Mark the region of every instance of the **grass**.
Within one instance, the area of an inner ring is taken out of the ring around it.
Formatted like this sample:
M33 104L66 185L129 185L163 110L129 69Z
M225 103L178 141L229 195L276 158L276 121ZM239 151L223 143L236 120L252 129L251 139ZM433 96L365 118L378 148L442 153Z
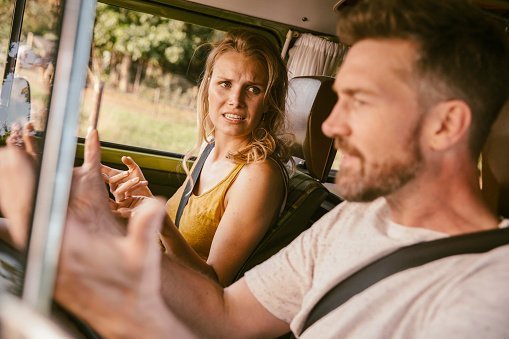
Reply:
M196 141L196 114L194 110L174 107L166 102L155 104L150 96L151 90L143 91L143 96L132 93L124 93L112 88L105 87L102 99L101 110L98 125L101 140L122 144L179 153L185 153L193 147ZM49 90L42 80L42 72L38 69L26 69L20 68L19 75L24 77L29 81L31 88L31 96L32 106L31 119L35 121L36 129L40 130L44 128L46 106ZM77 132L78 136L85 136L89 122L89 116L94 102L92 88L86 88L83 97L78 128Z
M166 104L155 105L152 101L134 94L122 93L113 89L105 89L102 102L101 111L98 123L98 129L102 140L116 143L182 153L189 151L196 141L196 120L194 111L179 109ZM80 117L79 130L78 135L85 136L88 125L88 119L93 103L91 89L86 89L84 103Z

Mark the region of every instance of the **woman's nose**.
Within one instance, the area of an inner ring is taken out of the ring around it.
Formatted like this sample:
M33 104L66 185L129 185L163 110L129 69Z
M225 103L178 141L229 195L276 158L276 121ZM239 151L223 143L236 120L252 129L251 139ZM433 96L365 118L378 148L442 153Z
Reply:
M242 105L243 101L243 94L241 89L239 88L233 88L229 91L228 104L235 106L235 107L240 106Z

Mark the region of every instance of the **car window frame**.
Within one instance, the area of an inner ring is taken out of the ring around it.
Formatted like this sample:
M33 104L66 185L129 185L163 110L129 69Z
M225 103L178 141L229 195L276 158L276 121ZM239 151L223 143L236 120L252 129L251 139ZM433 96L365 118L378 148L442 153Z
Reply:
M55 76L51 96L43 150L36 187L34 208L22 297L25 303L43 315L50 315L61 243L67 210L77 142L75 131L78 123L79 109L81 102L81 94L84 89L94 21L96 4L96 0L66 0L64 6L61 19L59 39L55 68Z

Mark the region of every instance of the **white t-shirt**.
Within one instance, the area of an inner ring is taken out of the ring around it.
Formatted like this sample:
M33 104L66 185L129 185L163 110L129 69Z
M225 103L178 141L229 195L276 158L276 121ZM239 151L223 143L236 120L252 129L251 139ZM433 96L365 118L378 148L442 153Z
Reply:
M486 253L452 256L395 274L371 286L319 320L302 334L302 338L501 338L509 338L509 246L503 246ZM342 203L322 218L287 247L265 262L246 273L245 278L252 293L267 310L280 319L289 323L293 333L299 333L311 309L322 296L339 282L370 262L405 245L445 237L446 234L421 228L401 226L390 221L388 208L385 199L381 198L369 203ZM503 220L501 227L509 225L509 220Z

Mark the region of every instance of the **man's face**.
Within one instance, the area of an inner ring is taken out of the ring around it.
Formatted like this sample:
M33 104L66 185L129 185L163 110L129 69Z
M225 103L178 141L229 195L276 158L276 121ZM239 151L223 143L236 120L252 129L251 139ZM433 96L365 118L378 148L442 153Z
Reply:
M419 140L421 115L419 110L416 90L412 73L412 67L416 58L416 48L412 43L401 40L390 40L364 40L357 43L350 50L337 76L334 86L339 98L328 119L323 123L322 128L326 135L335 139L335 144L342 156L339 170L336 176L336 187L340 196L349 201L370 201L378 197L391 194L413 179L423 164Z

